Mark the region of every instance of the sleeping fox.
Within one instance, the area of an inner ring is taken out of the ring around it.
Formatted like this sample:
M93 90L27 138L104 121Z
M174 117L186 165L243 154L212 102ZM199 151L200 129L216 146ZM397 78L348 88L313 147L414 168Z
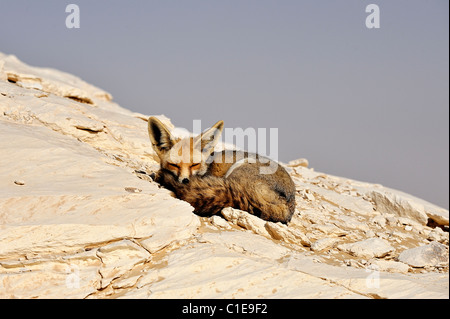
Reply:
M148 126L149 135L153 148L160 160L160 170L156 173L155 181L175 193L176 197L186 201L194 207L196 213L200 215L211 215L219 213L224 207L231 207L246 211L268 221L288 223L291 219L295 209L295 186L290 176L281 165L265 157L242 151L228 151L214 152L214 148L220 138L224 124L221 120L198 136L181 139L175 139L165 125L155 117L149 117Z

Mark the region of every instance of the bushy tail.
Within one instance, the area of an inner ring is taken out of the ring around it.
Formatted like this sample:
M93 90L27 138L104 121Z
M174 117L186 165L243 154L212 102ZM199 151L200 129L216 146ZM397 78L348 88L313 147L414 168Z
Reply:
M192 176L188 184L179 183L170 173L159 174L157 182L174 192L177 198L184 200L191 204L195 209L195 213L208 216L216 214L226 207L231 207L243 210L269 221L280 222L286 223L290 221L295 209L295 196L288 197L283 196L275 189L271 189L270 185L264 182L260 183L245 184L240 181L213 176Z

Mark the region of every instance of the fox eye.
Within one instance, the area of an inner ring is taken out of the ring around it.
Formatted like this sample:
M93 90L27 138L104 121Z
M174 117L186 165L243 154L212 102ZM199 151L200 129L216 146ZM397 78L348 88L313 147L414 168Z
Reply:
M169 167L179 169L179 166L177 164L169 163L168 164Z
M194 165L193 163L190 167L193 169L196 169L200 167L200 163L196 163Z

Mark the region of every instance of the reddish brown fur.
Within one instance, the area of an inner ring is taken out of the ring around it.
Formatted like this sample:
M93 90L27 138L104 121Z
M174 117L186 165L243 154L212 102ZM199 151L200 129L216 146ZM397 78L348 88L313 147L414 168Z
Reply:
M161 169L157 172L155 180L162 185L175 193L176 197L188 202L194 207L197 214L204 215L211 215L219 213L225 207L231 207L247 211L265 220L288 223L291 219L295 209L295 186L290 176L282 166L273 162L264 161L257 155L244 152L228 151L213 153L211 148L211 155L206 161L202 161L200 169L193 171L192 155L189 161L177 161L177 167L173 167L166 159L170 150L177 143L187 143L193 139L177 141L170 138L170 134L161 122L154 118L149 118L149 132L153 146L161 161ZM261 169L271 164L276 165L276 170L270 174L262 174ZM232 167L237 161L250 156L253 160L242 163L236 167ZM180 179L180 175L188 177L188 182L182 183ZM212 128L217 127L221 130L224 122L219 122ZM211 128L207 131L211 143ZM201 139L202 152L206 144Z

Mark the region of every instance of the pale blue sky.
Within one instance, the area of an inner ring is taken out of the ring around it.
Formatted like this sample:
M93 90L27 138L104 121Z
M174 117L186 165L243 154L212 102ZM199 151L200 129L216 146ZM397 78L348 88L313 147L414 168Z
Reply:
M226 127L279 128L279 159L284 162L304 156L316 170L400 189L447 208L449 204L449 2L445 0L410 0L382 1L344 0L340 1L262 0L200 1L196 0L148 1L122 1L0 0L0 51L16 55L28 64L55 68L72 73L110 92L121 106L145 114L166 114L176 125L192 129L192 119L201 119L205 127L223 118ZM78 4L81 12L81 29L67 29L65 7L70 3ZM380 7L381 29L367 29L365 6L372 2Z

